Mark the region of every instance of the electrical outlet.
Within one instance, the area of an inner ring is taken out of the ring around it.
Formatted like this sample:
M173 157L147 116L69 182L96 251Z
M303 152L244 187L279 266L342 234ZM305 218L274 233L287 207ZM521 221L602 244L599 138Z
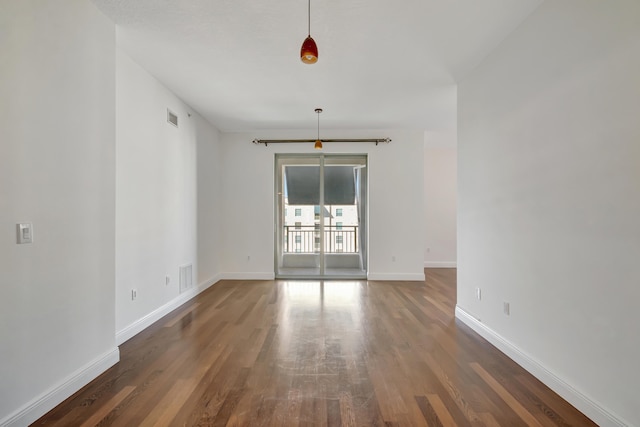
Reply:
M508 302L503 302L503 311L505 315L509 316L510 314L510 303Z
M477 287L479 288L476 288L476 296L478 300L481 300L481 288Z
M136 289L132 289L131 292L131 299L134 300L137 298L137 291Z
M165 278L165 284L167 287L170 283L170 276L167 275Z

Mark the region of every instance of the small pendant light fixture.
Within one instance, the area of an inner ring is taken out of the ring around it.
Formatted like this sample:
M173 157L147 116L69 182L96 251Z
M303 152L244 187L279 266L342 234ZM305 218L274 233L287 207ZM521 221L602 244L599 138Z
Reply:
M318 119L317 120L317 138L315 142L314 148L317 150L321 150L323 148L322 143L320 139L319 132L319 120L320 114L323 110L320 108L316 108L315 111L317 114Z
M308 36L304 41L301 47L301 51L300 55L301 57L301 61L306 64L313 64L317 62L318 58L318 49L316 43L310 35L310 0L308 2Z

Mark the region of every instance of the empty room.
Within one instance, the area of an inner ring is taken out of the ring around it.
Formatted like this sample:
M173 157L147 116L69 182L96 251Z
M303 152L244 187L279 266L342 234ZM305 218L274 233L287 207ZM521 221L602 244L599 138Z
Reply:
M332 1L326 0L238 1L4 0L0 2L0 400L0 426L575 426L640 427L639 311L640 285L640 3L636 0L484 0Z

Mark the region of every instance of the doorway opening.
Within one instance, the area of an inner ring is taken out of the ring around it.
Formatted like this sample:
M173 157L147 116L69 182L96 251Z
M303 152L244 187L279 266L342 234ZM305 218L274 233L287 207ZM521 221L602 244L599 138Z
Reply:
M275 197L276 215L275 264L275 275L279 278L367 278L367 155L335 155L315 154L311 155L276 155Z

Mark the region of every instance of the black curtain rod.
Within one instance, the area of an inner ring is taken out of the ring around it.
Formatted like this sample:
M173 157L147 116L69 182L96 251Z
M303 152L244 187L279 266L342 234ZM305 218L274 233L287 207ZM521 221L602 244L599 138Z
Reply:
M318 140L314 139L269 139L271 140L263 139L254 139L253 143L257 145L260 144L265 144L266 147L268 144L277 143L314 143ZM376 147L380 143L390 143L392 140L389 138L379 138L377 139L321 139L321 143L346 142L372 142L376 144Z

